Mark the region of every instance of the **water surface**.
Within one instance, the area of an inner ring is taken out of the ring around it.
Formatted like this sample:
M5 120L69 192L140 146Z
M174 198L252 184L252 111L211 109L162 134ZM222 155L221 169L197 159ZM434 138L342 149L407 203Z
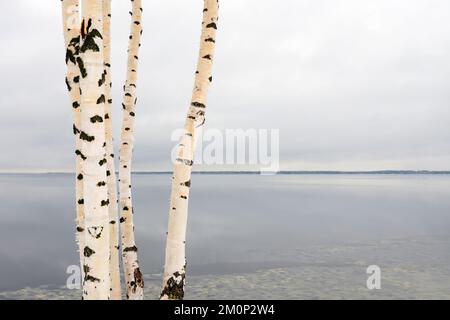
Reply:
M234 174L230 175L194 175L192 181L187 245L188 263L188 281L187 298L292 298L450 298L450 175L293 175L266 176ZM75 241L74 204L74 176L69 174L5 174L0 176L0 298L8 299L27 298L79 298L79 291L61 289L67 278L66 267L78 263ZM146 276L148 298L156 298L161 281L171 176L164 174L135 174L133 178L136 234L142 268ZM373 264L382 268L382 289L374 291L366 289L366 267Z

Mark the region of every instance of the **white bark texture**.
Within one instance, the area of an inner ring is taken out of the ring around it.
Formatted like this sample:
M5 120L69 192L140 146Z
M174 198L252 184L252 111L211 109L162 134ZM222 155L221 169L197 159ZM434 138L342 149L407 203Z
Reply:
M103 33L104 75L105 97L105 113L104 118L105 124L106 146L107 172L106 170L109 207L109 221L110 243L110 266L111 288L111 300L121 300L121 295L120 273L119 242L118 206L117 201L117 182L115 169L113 139L112 118L112 99L111 90L112 86L111 77L111 34L110 30L111 16L111 0L103 0Z
M212 71L218 16L218 0L204 0L203 19L199 55L192 98L184 128L184 133L178 146L176 162L174 166L169 215L169 223L167 236L165 266L163 281L163 286L160 299L167 300L184 299L186 267L185 247L189 191L191 183L191 173L194 157L198 127L204 125L207 93L212 79Z
M76 181L75 185L76 193L76 239L80 256L80 265L83 266L84 256L83 257L84 241L84 214L83 183L81 177L83 176L82 169L82 162L84 157L81 153L81 142L79 133L80 123L80 88L79 84L80 74L77 64L77 57L79 56L80 42L80 21L79 0L62 0L62 10L64 37L66 50L66 61L67 67L66 78L66 82L72 106L73 120L73 130L75 137L76 171Z
M84 264L83 299L96 300L100 299L105 300L110 298L110 285L109 264L110 258L108 196L106 173L107 169L105 125L104 119L105 111L104 65L103 46L103 0L82 0L82 16L80 56L77 62L80 70L81 108L81 120L80 137L82 141L81 146L81 153L84 159L82 163L84 200L85 220L85 246L83 250L84 258Z
M141 20L142 12L141 0L132 0L131 23L131 33L129 39L127 73L127 78L124 86L123 117L121 136L120 153L119 181L120 197L120 213L122 254L126 287L126 293L127 299L134 300L138 300L143 299L143 293L144 281L139 266L137 248L135 241L134 233L132 196L131 191L131 164L134 141L134 130L136 97L138 62L138 55L142 30Z

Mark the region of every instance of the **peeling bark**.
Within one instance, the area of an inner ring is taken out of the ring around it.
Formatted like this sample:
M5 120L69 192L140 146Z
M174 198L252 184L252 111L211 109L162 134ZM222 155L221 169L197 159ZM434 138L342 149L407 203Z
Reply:
M144 281L139 266L137 249L134 235L133 212L131 186L131 164L134 141L134 127L138 62L138 58L142 28L141 20L142 12L141 0L131 0L132 4L131 19L131 33L129 39L127 73L127 78L124 87L123 110L123 118L121 135L120 154L119 180L120 200L120 213L122 254L126 286L127 299L134 300L139 300L143 299L143 293Z
M205 113L207 93L212 79L211 74L214 54L218 15L218 0L204 0L203 19L199 55L192 98L185 123L183 135L178 146L177 157L174 167L169 215L169 223L167 236L165 266L161 299L183 299L184 293L186 265L185 250L186 231L188 208L188 199L191 182L191 172L194 158L197 134L197 129L205 123Z

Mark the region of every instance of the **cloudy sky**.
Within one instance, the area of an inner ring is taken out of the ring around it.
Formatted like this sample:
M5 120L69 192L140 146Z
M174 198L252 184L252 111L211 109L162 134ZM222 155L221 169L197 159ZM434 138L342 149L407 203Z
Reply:
M237 128L280 129L280 151L281 169L317 170L450 169L450 1L443 0L221 0L221 6L213 84L208 104L206 128L229 129ZM0 40L0 71L1 143L0 170L71 170L74 164L71 110L64 82L65 64L59 0L16 0L0 2ZM171 132L183 125L193 83L201 19L202 0L144 0L143 34L138 94L136 139L134 168L141 170L170 170ZM113 0L113 63L115 135L119 135L121 91L126 69L126 51L129 28L129 0Z

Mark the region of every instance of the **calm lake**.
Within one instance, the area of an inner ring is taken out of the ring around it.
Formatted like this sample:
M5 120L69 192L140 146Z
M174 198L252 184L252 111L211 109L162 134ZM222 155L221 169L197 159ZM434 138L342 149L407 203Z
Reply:
M284 299L407 299L450 298L450 175L426 174L289 174L269 176L242 174L195 174L192 180L187 245L188 271L186 299ZM70 174L1 174L0 180L0 299L36 299L79 298L80 291L65 289L67 266L79 264L75 241L74 176ZM133 178L136 234L140 260L146 283L146 299L157 299L163 265L171 176L167 174L134 174ZM381 289L369 290L366 286L368 265L378 265L381 270Z

